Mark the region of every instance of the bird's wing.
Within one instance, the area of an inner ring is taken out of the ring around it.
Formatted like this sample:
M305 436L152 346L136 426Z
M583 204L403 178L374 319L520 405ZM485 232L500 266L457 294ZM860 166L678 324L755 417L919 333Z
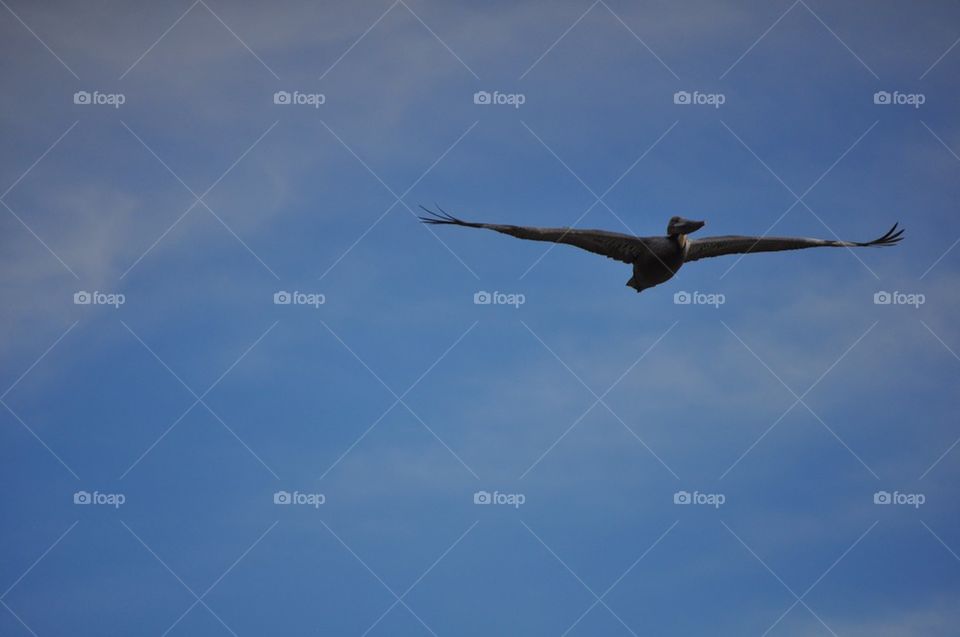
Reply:
M899 224L895 224L886 234L872 241L866 242L854 242L792 237L716 236L690 241L685 260L689 262L705 258L741 253L767 252L802 249L816 247L868 247L896 245L902 238L903 229L897 230Z
M641 238L630 235L599 230L594 230L567 228L543 228L495 224L467 222L441 211L437 213L421 207L430 216L420 217L423 223L441 225L454 225L475 228L485 228L523 239L568 244L627 263L632 263L650 249Z

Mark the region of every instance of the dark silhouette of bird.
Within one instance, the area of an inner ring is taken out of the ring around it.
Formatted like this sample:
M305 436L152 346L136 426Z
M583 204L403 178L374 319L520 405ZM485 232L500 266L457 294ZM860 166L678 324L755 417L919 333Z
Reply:
M702 228L706 223L675 216L669 220L665 236L641 237L601 230L566 228L545 228L469 222L457 218L442 210L435 212L420 206L429 216L419 217L423 223L489 229L522 239L567 244L632 265L634 274L625 284L639 292L658 285L672 278L685 263L711 257L733 254L782 251L819 247L878 247L895 245L902 239L903 229L898 229L898 223L882 236L869 242L856 242L793 237L748 236L728 235L691 240L688 235Z

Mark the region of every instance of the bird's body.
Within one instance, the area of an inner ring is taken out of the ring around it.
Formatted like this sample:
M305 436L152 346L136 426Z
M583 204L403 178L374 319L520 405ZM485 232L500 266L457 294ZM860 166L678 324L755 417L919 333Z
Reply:
M685 263L715 256L802 249L816 247L873 247L894 245L901 240L903 231L895 225L883 236L868 242L854 242L793 237L743 236L732 235L709 237L692 241L686 236L702 227L706 223L673 216L668 223L666 236L640 237L601 230L589 230L569 228L546 228L467 222L443 212L435 213L424 208L432 216L420 218L424 223L489 229L523 239L567 244L633 265L633 275L626 284L638 292L660 284L672 278Z
M638 292L665 282L674 276L684 263L688 242L685 235L680 235L676 237L643 237L644 244L650 249L640 255L633 263L633 275L626 284L633 288Z

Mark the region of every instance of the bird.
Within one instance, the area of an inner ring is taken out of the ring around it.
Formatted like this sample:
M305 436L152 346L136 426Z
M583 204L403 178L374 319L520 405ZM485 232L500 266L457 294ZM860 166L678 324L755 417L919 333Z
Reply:
M901 241L904 230L896 223L882 237L866 242L787 237L723 235L690 240L687 236L704 227L705 222L674 216L669 219L665 236L636 236L603 230L567 228L545 228L463 221L438 207L438 212L419 206L428 215L418 217L423 223L433 225L448 225L486 229L528 240L567 244L632 265L634 274L625 284L639 292L670 280L685 263L723 255L781 251L820 247L881 247L895 245Z

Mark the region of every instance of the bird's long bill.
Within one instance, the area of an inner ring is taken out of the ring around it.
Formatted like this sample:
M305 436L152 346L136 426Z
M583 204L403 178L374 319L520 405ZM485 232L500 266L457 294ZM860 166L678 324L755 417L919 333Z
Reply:
M679 229L682 234L689 234L694 232L700 229L705 225L705 221L686 220L679 224Z

